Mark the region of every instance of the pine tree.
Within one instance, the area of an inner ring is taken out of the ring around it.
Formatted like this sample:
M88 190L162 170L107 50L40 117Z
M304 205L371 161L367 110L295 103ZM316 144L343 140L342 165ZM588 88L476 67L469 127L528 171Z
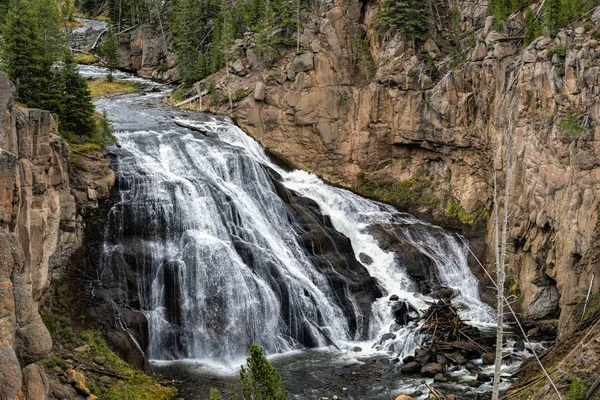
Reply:
M77 65L74 60L71 52L67 50L64 56L62 68L60 70L59 75L62 91L60 100L61 106L58 113L59 121L59 129L63 132L83 136L92 137L96 131L96 123L94 119L94 106L92 102L92 98L86 80L79 73Z
M537 38L541 33L541 26L539 20L535 18L534 14L530 10L525 14L526 29L524 41L525 45L527 46Z
M561 12L562 4L561 0L547 0L545 4L544 24L548 31L552 34L556 34L562 23L562 17Z
M100 49L100 54L105 57L106 62L105 63L106 67L108 70L107 81L112 83L113 79L113 72L117 69L119 65L118 46L118 42L114 32L114 27L111 25L108 26L107 32L104 38L103 43Z
M386 30L393 28L404 34L417 45L421 44L425 39L429 31L430 23L431 4L430 0L384 0L377 13L376 18L376 24L380 30Z
M241 367L239 379L242 391L243 400L284 400L288 398L288 393L285 389L284 384L285 384L280 375L264 355L263 350L259 345L254 344L250 346L250 356L247 360L247 367Z
M106 110L103 110L102 115L99 121L99 142L102 146L113 145L117 143L117 139L114 135L114 127L112 123L108 117Z
M34 4L29 0L13 0L6 16L2 31L3 39L1 43L3 63L3 68L16 87L16 101L31 107L46 108L54 95L54 82L52 68L53 59L49 57L50 52L45 44L43 34L44 30L40 22L40 17L36 12Z

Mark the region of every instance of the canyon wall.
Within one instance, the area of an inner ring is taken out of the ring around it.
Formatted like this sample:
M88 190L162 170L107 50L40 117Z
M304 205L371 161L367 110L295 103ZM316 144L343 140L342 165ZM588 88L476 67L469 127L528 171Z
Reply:
M228 94L243 92L245 96L228 111L243 129L257 139L271 154L292 166L315 172L328 181L392 204L426 219L466 234L486 267L494 274L492 246L494 175L498 183L498 199L502 199L505 185L507 136L511 138L508 260L509 274L507 289L516 296L518 307L527 323L540 326L566 335L578 324L592 275L600 273L597 256L600 243L592 238L597 227L600 180L600 128L600 51L597 47L599 11L589 15L593 24L563 30L554 38L542 36L526 47L522 43L525 10L512 16L502 27L496 27L487 15L487 0L435 2L434 35L418 49L398 35L377 33L373 26L374 5L353 0L322 1L308 14L299 38L300 52L281 53L276 65L266 69L257 62L251 38L237 41L233 50L239 55L229 68L195 85L199 94L208 88L210 81L221 82L222 104L211 104L210 94L201 98L201 107L215 112L229 109ZM483 270L473 261L474 271L488 287ZM600 290L600 279L593 280L592 294ZM449 46L448 36L454 36L459 48Z
M48 354L52 348L52 338L39 313L40 300L53 279L58 279L64 272L70 256L83 244L83 225L80 208L96 207L98 194L107 192L115 177L109 173L96 183L76 182L73 187L70 183L70 163L68 147L56 134L57 127L55 118L47 111L15 107L13 97L14 88L5 75L0 72L0 366L0 397L19 400L44 398L49 390L48 382L40 368L34 363Z

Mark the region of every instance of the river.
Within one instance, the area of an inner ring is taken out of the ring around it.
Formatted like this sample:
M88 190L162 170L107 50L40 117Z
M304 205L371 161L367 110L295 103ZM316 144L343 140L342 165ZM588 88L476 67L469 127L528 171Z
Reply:
M477 281L468 266L468 251L459 237L383 204L362 198L352 192L327 185L316 176L300 170L286 171L268 158L261 146L225 117L183 111L164 105L162 99L170 89L120 72L115 77L143 82L152 91L96 101L98 111L106 110L114 124L120 147L110 148L119 187L119 199L111 211L101 263L102 277L116 311L134 307L143 311L148 321L148 342L141 346L158 372L179 382L182 398L206 398L210 387L230 388L251 342L262 345L285 380L292 398L300 399L338 396L344 399L392 399L402 393L415 394L417 399L425 399L427 392L419 377L400 376L398 359L414 352L419 335L417 322L399 326L394 319L395 296L423 310L431 299L422 292L423 283L415 279L415 260L429 267L427 278L433 284L451 287L459 294L456 300L465 306L460 315L483 329L490 328L495 318L493 309L480 300ZM471 388L467 370L459 369L449 375L464 377L462 384L448 383L438 387L473 397L490 390L490 383ZM399 240L411 257L383 245L377 231ZM101 67L81 66L82 76L97 78L106 73ZM206 135L174 124L174 120L205 129ZM515 370L517 363L504 367L507 374Z

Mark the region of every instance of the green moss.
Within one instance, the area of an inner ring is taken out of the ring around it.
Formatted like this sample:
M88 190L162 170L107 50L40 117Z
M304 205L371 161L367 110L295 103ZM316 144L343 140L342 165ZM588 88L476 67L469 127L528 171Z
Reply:
M175 388L162 386L156 382L150 377L137 370L122 360L109 349L102 337L100 332L92 330L87 330L82 332L76 337L75 344L79 346L86 344L90 346L90 350L84 354L87 357L92 358L97 356L105 358L104 369L125 378L126 379L115 379L111 385L109 386L90 380L86 382L92 393L102 399L118 400L125 399L156 400L168 400L175 396L177 392ZM81 361L83 361L83 355L80 355ZM45 362L51 364L52 360Z
M589 300L586 309L582 322L584 322L588 320L594 316L598 310L598 308L600 305L600 291L592 295Z
M99 79L88 82L88 85L93 98L95 99L120 95L141 92L143 87L140 83L123 80L114 80L111 82L106 79Z
M432 208L438 206L439 200L434 194L433 185L433 178L425 171L418 171L415 175L409 179L400 182L389 180L371 180L367 179L363 176L359 176L359 182L357 186L357 191L382 201L404 207L410 207L412 206Z
M66 363L62 358L54 356L50 356L52 357L45 358L40 360L35 363L39 365L39 366L50 369L55 367L58 366L62 368L67 368L67 364Z
M566 394L566 400L582 400L586 398L586 389L584 384L579 381L579 379L573 376L569 376L565 379L569 385Z
M98 60L96 56L92 54L78 54L73 57L74 61L78 64L81 64L88 65L97 63Z
M457 219L464 224L473 225L479 221L487 221L489 218L489 212L485 207L481 206L473 213L467 213L457 199L451 196L446 205L445 212L446 216Z
M507 291L511 294L518 298L521 295L521 291L518 282L514 281L509 281L506 285Z

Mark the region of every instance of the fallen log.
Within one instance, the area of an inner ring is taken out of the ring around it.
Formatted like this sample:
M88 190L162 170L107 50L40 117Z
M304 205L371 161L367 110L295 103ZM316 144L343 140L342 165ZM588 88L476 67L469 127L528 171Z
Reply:
M184 123L184 122L177 120L173 120L173 124L174 123L179 126L185 128L199 132L205 134L208 132L205 128L199 127Z
M183 105L187 104L201 97L201 94L199 94L185 100L176 104L175 103L175 107L179 107Z
M309 320L309 321L324 337L329 343L333 345L336 349L341 351L341 350L331 338L318 326L313 322Z

